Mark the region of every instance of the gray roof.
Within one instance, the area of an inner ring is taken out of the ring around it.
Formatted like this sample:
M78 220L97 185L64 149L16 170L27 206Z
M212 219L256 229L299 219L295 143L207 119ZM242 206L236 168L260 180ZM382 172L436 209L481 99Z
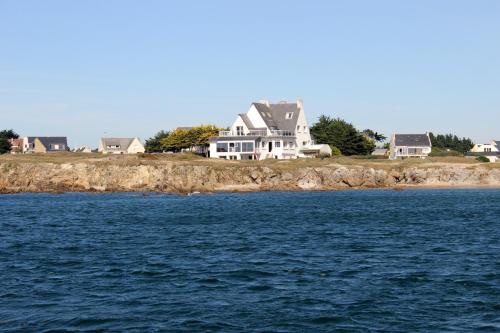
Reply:
M31 142L30 139L33 139L33 142L35 138L39 139L40 141L45 147L48 151L55 151L55 149L51 149L51 145L59 145L61 148L57 150L66 150L68 146L67 143L67 138L65 137L29 137L27 141Z
M101 138L102 143L103 145L103 149L111 151L126 151L131 144L132 142L135 138ZM119 148L107 148L107 146L119 146Z
M398 146L424 147L428 147L431 146L430 137L426 134L395 134L395 145Z
M282 130L294 132L296 128L297 123L300 110L297 103L287 103L269 104L269 105L262 103L253 103L257 110L260 114L262 118L270 129ZM293 115L291 119L286 119L286 114L293 111Z
M500 150L500 141L494 141L497 147L498 146Z
M255 129L254 125L252 123L249 118L246 114L239 114L239 116L240 116L247 127L249 129Z

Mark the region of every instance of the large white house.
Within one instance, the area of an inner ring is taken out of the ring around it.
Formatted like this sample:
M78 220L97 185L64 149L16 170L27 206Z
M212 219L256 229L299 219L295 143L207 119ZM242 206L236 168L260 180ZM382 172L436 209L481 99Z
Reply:
M425 158L430 154L432 150L432 146L430 138L428 133L423 134L393 134L391 139L390 146L389 158L391 159L415 157L421 158Z
M210 139L210 157L237 160L262 160L267 158L286 159L322 154L332 154L329 145L315 145L311 137L305 115L302 100L293 103L283 102L272 104L268 101L262 101L258 103L252 103L247 113L239 114L229 131L221 131L218 136Z
M467 154L470 156L483 156L487 157L490 161L491 162L496 162L500 160L500 141L493 140L491 143L483 144L475 144L471 150L469 151L473 154Z
M145 149L139 138L135 137L136 138L101 138L98 150L98 152L105 154L131 154L144 153Z

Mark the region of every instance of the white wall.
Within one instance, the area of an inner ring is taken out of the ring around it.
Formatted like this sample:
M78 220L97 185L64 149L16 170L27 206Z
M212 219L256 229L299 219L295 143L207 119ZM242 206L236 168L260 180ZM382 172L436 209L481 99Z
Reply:
M145 153L145 149L144 147L138 138L134 138L134 139L129 147L128 146L127 153L129 154Z
M302 108L299 112L299 114L297 124L295 130L297 132L295 132L297 140L297 146L300 147L307 146L312 144L311 139L311 137L304 110ZM299 128L298 132L297 130L297 125ZM304 142L306 143L304 146Z
M260 114L257 110L255 106L252 104L249 110L246 114L252 123L256 128L267 128L267 126Z
M238 116L237 118L231 127L231 131L234 133L238 132L237 131L237 127L239 126L242 126L245 134L247 134L249 131L248 127L246 125L241 117L242 116Z
M483 152L487 152L488 150L492 152L497 152L499 151L497 146L492 144L475 144L471 150L471 152L475 152L478 153Z

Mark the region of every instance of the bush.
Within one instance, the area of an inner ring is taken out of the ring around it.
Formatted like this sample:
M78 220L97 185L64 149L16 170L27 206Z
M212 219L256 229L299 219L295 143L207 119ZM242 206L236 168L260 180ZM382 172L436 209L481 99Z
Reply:
M340 150L340 149L335 146L331 146L332 154L332 156L341 156L342 154Z
M476 157L476 159L477 161L487 163L491 161L487 158L488 157L483 156L480 156Z

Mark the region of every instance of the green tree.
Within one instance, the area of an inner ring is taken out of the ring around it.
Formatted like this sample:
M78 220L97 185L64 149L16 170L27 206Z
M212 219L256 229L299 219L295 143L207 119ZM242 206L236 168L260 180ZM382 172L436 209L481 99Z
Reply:
M192 128L188 130L184 129L177 129L171 132L169 136L161 140L161 145L164 150L177 152L188 148L196 147L200 147L203 152L207 146L208 147L210 138L217 136L220 129L213 125L200 125Z
M15 139L19 138L19 136L16 132L11 129L7 130L4 130L0 131L0 154L4 154L10 152L11 146L10 142L8 141L11 139Z
M161 130L157 133L151 138L147 140L146 141L145 148L146 152L151 153L155 153L162 152L163 150L162 144L162 140L166 139L170 134L170 132Z
M178 152L186 148L190 147L190 144L188 136L189 131L182 129L176 129L170 133L167 137L161 140L161 147L166 151L171 151Z
M357 131L353 125L339 118L333 118L323 115L319 117L319 121L311 127L311 133L317 143L326 144L337 147L343 155L367 155L372 153L375 148L374 140L369 139L366 135Z
M467 153L474 146L473 141L469 138L460 138L457 136L452 134L448 134L442 135L443 134L434 135L433 133L429 133L429 137L430 137L433 148L438 148L436 149L442 151L448 149L463 154Z

